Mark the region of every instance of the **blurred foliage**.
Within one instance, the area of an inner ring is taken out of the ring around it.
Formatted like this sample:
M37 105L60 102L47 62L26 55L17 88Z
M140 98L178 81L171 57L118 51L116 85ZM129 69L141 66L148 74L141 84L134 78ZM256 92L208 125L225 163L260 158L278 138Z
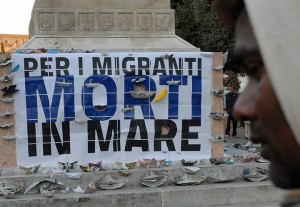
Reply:
M225 66L224 71L229 70L235 70L234 66L231 63L232 56L233 52L234 40L234 33L226 29L216 14L212 5L213 0L171 0L171 4L173 9L175 9L175 21L176 35L177 35L193 45L199 48L204 52L224 52L229 51L228 60L227 64Z
M241 81L238 79L238 75L233 71L227 71L224 73L228 76L223 79L223 85L228 88L229 87L231 87L237 90L237 91L241 88L240 83L241 85Z

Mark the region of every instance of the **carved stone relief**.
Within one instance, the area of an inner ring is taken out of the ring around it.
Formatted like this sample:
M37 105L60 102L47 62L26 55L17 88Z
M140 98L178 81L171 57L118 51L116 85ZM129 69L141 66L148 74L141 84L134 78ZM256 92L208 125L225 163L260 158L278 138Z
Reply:
M94 14L92 13L80 13L79 16L79 29L82 31L94 31L95 29L95 21Z
M114 29L114 14L112 13L100 13L98 14L99 30L102 31L113 31Z
M39 16L39 30L42 31L54 31L55 29L55 14L53 13L40 13Z
M133 18L134 20L133 13L119 13L118 16L118 30L121 31L133 31L134 27Z
M170 31L171 29L171 14L157 14L157 31Z
M138 31L152 31L153 28L152 25L153 20L152 15L151 13L141 13L137 15L138 23L137 27Z
M59 16L59 30L62 31L74 31L75 29L75 14L73 13L60 13Z

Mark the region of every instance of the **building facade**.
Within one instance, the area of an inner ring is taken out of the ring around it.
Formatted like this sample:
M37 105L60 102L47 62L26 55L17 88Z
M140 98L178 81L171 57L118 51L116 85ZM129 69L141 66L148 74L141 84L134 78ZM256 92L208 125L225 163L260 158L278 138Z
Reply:
M17 48L21 47L23 44L29 40L29 35L25 35L11 34L0 34L0 44L3 43L4 47L6 53L10 53L14 52Z

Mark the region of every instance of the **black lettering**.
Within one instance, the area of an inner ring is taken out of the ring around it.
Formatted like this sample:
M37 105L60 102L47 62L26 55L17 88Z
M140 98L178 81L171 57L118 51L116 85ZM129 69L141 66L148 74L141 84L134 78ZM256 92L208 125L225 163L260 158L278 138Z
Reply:
M150 68L150 62L149 58L145 57L141 57L139 58L138 59L138 75L143 75L143 70L144 72L145 70L145 74L144 75L150 75L149 66Z
M142 149L142 151L149 151L149 147L147 130L146 128L145 121L143 120L131 120L130 125L130 127L128 135L126 142L125 151L132 151L132 148L135 147L141 147ZM135 140L137 129L139 126L140 136L140 140Z
M183 75L183 71L182 68L179 67L175 58L170 58L169 61L169 75L173 75L174 74L173 71L175 68L176 75ZM181 63L182 59L183 58L179 58L179 64Z
M37 156L36 139L36 132L35 123L28 123L27 125L28 141L28 156L31 157Z
M132 61L136 60L135 59L134 57L125 57L122 61L122 69L124 74L127 75L135 75L135 71L134 68L135 70L135 65L131 65L129 66L130 70L128 70L127 63L127 62Z
M93 74L95 75L99 74L104 75L106 74L107 75L112 75L112 69L111 71L112 66L112 62L111 57L104 57L103 62L103 66L99 57L94 57L92 58L93 66ZM99 73L98 72L97 68L98 70L99 68ZM107 74L106 73L107 70Z
M158 75L156 74L161 73L161 75L167 75L166 70L164 69L166 69L165 65L164 60L163 58L155 58L154 68L153 73L153 75Z
M198 58L198 76L202 76L202 58Z
M47 61L49 61L47 60L52 61L52 60L51 56L50 58L43 58L39 59L41 60L41 76L49 76L49 74L50 73L46 72L46 70L51 68L51 66L46 64Z
M201 126L201 120L182 120L182 136L181 147L181 151L200 151L201 149L201 145L199 144L189 144L189 140L194 139L198 139L198 133L196 132L190 132L190 127L193 126Z
M154 146L154 151L161 151L161 142L165 141L167 145L168 149L168 151L177 151L175 150L175 146L173 140L173 139L176 135L177 131L177 127L175 122L171 120L155 120L155 127ZM163 129L165 126L165 129L168 129L168 133L163 133Z
M59 134L55 123L44 123L42 124L43 138L43 153L46 157L46 155L50 155L52 154L51 147L51 135L53 136L55 144L56 147L59 155L64 154L69 154L71 153L70 144L70 127L69 122L62 122L62 128L63 138L63 142L61 139Z
M43 154L44 156L51 155L51 129L50 124L52 123L44 123L42 124L43 138Z
M68 59L64 57L57 57L56 60L56 64L57 76L61 76L61 70L63 71L65 76L68 76L69 74L69 73L68 69L70 64L69 59Z
M193 67L193 63L196 62L196 58L185 58L185 62L189 63L188 64L188 69L192 69Z
M202 60L201 58L197 58L197 68L198 66L197 70L197 75L199 76L201 76L202 71L201 67L202 69ZM196 75L196 74L193 74L193 69L192 64L194 61L195 60L196 62L196 58L192 58L192 59L191 61L187 61L189 62L188 75L193 76L191 75ZM186 60L188 59L187 57Z
M37 69L38 65L38 63L36 59L32 58L24 58L24 71L25 77L29 77L29 72L31 72Z
M83 76L81 75L83 75L83 64L82 57L78 57L79 71L79 75Z
M89 122L88 120L88 153L95 153L96 131L99 142L98 140L100 150L103 151L108 151L109 149L110 142L113 135L113 151L120 151L120 120L109 120L109 123L107 131L106 138L104 139L103 133L100 121L94 121L90 120Z
M119 62L119 57L115 57L115 75L120 75Z

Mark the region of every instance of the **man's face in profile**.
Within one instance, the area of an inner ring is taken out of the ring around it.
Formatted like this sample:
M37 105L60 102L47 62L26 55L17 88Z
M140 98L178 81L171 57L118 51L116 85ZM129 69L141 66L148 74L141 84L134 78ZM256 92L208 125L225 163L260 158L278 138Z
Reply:
M234 116L240 120L251 120L251 140L255 143L261 143L262 148L261 155L265 158L271 161L270 170L272 180L275 185L284 188L291 188L300 187L300 147L296 142L293 134L285 118L275 94L261 56L259 48L257 43L246 11L242 11L236 25L235 61L242 71L246 73L249 77L249 81L244 91L239 97L235 105L234 112Z

